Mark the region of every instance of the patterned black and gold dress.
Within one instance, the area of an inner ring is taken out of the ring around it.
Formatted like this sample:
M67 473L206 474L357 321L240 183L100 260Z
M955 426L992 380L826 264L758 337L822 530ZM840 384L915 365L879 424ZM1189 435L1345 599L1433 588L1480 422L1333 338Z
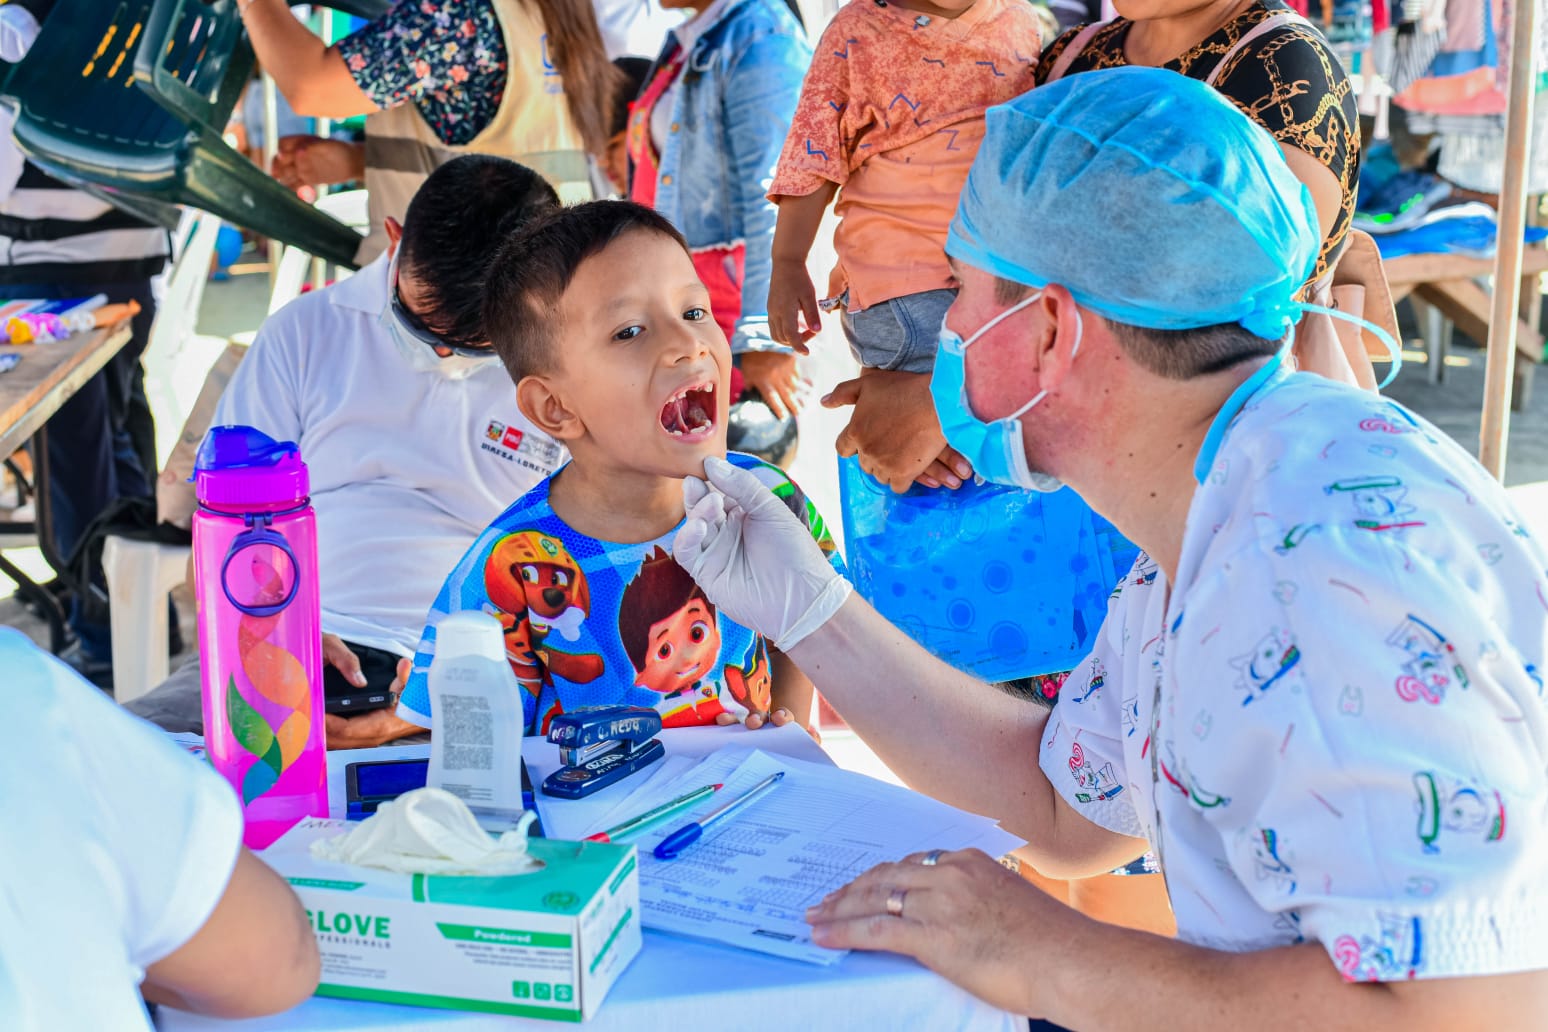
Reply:
M1342 192L1341 211L1323 243L1314 277L1321 276L1340 253L1354 213L1360 146L1358 114L1352 84L1339 58L1316 31L1304 25L1287 25L1265 32L1237 52L1216 78L1215 87L1284 145L1297 147L1325 165L1339 181ZM1203 82L1241 38L1269 16L1290 9L1279 0L1261 0L1165 67ZM1092 35L1065 74L1128 65L1123 49L1132 22L1118 17ZM1036 73L1039 86L1080 30L1076 28L1062 34L1044 51Z

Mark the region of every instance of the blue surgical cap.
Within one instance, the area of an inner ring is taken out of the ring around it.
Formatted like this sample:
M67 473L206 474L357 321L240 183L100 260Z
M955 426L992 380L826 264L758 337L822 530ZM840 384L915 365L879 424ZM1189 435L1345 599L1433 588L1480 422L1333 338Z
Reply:
M1125 67L1073 74L987 111L987 132L965 184L945 248L950 256L1006 279L1037 288L1059 282L1083 306L1115 321L1157 329L1184 329L1235 322L1266 339L1280 339L1301 313L1293 300L1314 271L1322 237L1309 192L1289 170L1277 141L1211 87L1168 70Z

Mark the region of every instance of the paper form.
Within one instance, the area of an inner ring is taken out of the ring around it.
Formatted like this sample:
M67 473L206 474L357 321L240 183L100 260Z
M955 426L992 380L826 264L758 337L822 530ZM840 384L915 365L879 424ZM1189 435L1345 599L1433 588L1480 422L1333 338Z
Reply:
M634 838L640 852L642 917L648 927L820 964L832 964L844 955L812 944L804 910L874 865L933 848L953 849L990 841L994 822L859 774L755 751L724 750L660 789L663 798L642 801L648 806L703 783L724 781L724 790ZM780 769L787 773L781 784L671 861L656 860L651 851L671 831L726 804ZM1020 845L1020 840L998 831L1003 842Z

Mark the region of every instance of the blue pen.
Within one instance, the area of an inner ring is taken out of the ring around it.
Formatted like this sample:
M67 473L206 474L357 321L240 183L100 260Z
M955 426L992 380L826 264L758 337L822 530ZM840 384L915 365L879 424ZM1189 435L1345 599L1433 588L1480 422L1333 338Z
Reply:
M783 779L786 773L782 771L772 775L739 798L730 802L697 821L689 823L667 835L653 851L655 858L663 860L674 859L695 842L714 824L731 816L770 790Z

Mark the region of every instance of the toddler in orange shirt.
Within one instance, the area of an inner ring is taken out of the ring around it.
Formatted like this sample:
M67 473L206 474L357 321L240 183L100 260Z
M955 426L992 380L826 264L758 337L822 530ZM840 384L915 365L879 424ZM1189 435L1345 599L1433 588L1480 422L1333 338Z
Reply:
M768 311L772 338L799 349L820 327L819 310L841 309L841 323L856 359L865 368L927 373L933 368L938 333L956 292L943 249L950 220L984 131L984 110L1030 90L1040 46L1039 19L1025 0L853 0L840 9L819 40L768 196L779 206ZM819 302L805 263L823 215L836 193L840 223L833 238L838 259L825 298Z

